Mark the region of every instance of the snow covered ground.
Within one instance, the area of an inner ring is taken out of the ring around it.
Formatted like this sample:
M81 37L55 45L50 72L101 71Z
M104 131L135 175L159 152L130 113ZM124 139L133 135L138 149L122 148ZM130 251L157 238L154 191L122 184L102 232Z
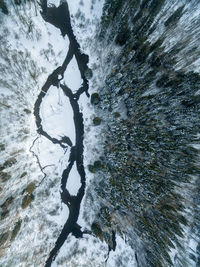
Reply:
M1 173L1 214L8 211L9 214L5 218L1 215L1 244L0 266L43 266L68 216L68 208L60 202L60 180L62 172L66 168L69 157L69 149L64 150L58 145L53 144L43 136L38 136L36 130L35 119L33 115L33 106L42 86L51 72L62 63L66 55L69 44L67 37L63 38L58 29L44 22L34 4L28 3L24 7L20 6L15 7L9 6L10 15L1 17L1 25L0 33L2 41L0 47L2 56L0 62L2 76L0 89L1 101L0 109L1 113L1 146L5 146L0 160L1 166L5 167ZM65 135L69 136L74 145L75 139L75 133L72 110L68 100L60 89L51 87L42 103L40 113L44 130L53 137L59 138ZM62 248L53 266L66 266L66 262L73 267L75 263L79 266L104 266L108 251L107 245L91 235L84 235L84 239L75 239L71 235ZM89 54L90 62L95 62L97 56L91 54L90 44L95 32L95 28L100 19L103 1L80 1L68 1L72 19L73 29L83 51ZM92 126L93 111L88 99L85 95L81 95L79 103L84 116L85 132L85 144L84 162L86 169L95 154L99 153L98 149L91 153L91 149L97 145L98 130ZM70 63L64 78L65 83L76 91L80 87L81 78L74 58ZM75 164L69 176L67 187L70 193L75 195L80 186L79 176ZM111 262L115 257L113 253L106 266L113 266ZM87 184L92 179L92 175L87 170ZM88 227L80 215L81 226ZM13 233L16 229L16 225L21 225L13 239ZM11 159L10 163L5 166L5 162ZM58 4L59 0L50 2ZM6 179L4 173L8 174ZM11 201L7 201L10 196Z
M63 154L62 149L58 146L52 147L49 141L41 137L32 145L37 136L35 122L33 114L33 106L41 87L52 70L62 62L68 47L67 40L63 40L58 30L44 23L39 13L30 3L25 8L9 6L10 16L1 16L1 28L0 32L1 38L1 84L0 88L1 100L1 145L5 147L2 152L0 162L4 169L1 173L1 223L0 230L2 235L0 265L5 266L42 266L61 229L68 215L68 210L61 205L60 194L60 175L68 158L68 153ZM66 105L66 102L58 102L59 91L56 95L57 110L56 116L62 105ZM41 171L35 157L31 151L35 152L46 176ZM73 138L73 128L67 126L67 119L64 130L70 129ZM51 110L47 110L47 116L52 116ZM58 130L57 134L63 134L62 130ZM20 228L16 231L16 226L21 224Z
M116 238L117 246L115 251L111 251L108 258L108 251L107 244L94 237L90 235L85 234L83 238L78 240L74 236L69 236L57 257L55 262L52 265L52 267L61 266L59 267L71 266L106 267L120 266L124 267L128 266L132 267L137 266L136 259L135 261L135 256L132 250L125 242L121 237L117 236Z
M67 136L69 137L73 144L75 144L75 130L73 118L73 111L70 104L69 100L64 94L61 88L57 88L52 86L48 91L42 102L40 110L40 115L42 119L42 122L43 128L50 136L58 139L58 141L62 137Z
M0 203L1 207L0 244L0 267L12 267L43 266L68 217L69 213L67 206L62 204L60 196L60 186L61 176L68 163L70 149L63 149L58 145L52 144L47 138L37 135L33 107L38 95L49 74L63 63L69 47L69 41L67 37L63 38L59 30L51 25L44 22L39 12L32 3L28 2L25 6L9 6L10 16L0 15L0 39L0 68L1 74L0 81L0 111L1 115L0 146L1 153L0 164ZM106 48L95 47L94 38L101 17L104 0L69 0L68 2L73 30L83 52L89 55L89 66L92 70L93 76L89 83L89 94L95 93L97 86L104 84L104 74L111 68L112 64L105 64L106 60L112 51L112 59L121 48L114 46ZM85 234L81 240L70 235L64 244L52 266L76 266L107 267L120 266L132 267L137 266L134 252L123 238L117 235L116 240L117 245L115 251L111 251L108 258L108 245L104 242L90 234ZM78 224L84 229L90 230L98 205L98 200L92 203L87 200L89 184L95 181L95 175L88 171L88 165L99 159L102 153L102 130L104 122L96 128L93 124L95 111L86 94L81 94L79 104L84 120L84 163L86 174L86 194L82 201ZM67 135L75 144L75 132L72 109L68 99L64 94L62 90L52 86L47 93L42 102L40 112L44 129L50 136L59 139ZM188 34L190 27L199 15L199 11L187 13L187 8L180 22L180 28L185 30L177 37L173 28L163 44L166 52L178 42L187 41L188 36L192 38L191 45L186 47L178 56L176 70L182 69L199 71L199 58L195 61L191 59L189 51L194 48L199 38L199 32L192 31L192 37ZM75 92L80 86L82 82L76 61L75 56L69 64L64 76L64 82ZM174 0L171 6L165 5L166 10L161 12L155 22L159 24L160 31L154 31L148 40L153 43L164 33L163 23L169 15L168 8L171 13L182 4ZM72 195L76 195L81 184L79 175L75 164L70 173L67 184L67 188ZM196 249L197 244L194 238L189 238L190 234L185 227L185 247ZM144 95L156 94L158 91L146 91ZM59 0L52 0L48 2L59 6ZM177 252L171 249L171 256L175 258ZM192 1L186 5L191 12ZM199 144L192 144L192 146L199 150ZM123 115L124 110L124 105L119 112ZM187 194L187 187L183 193ZM17 225L21 226L17 232Z

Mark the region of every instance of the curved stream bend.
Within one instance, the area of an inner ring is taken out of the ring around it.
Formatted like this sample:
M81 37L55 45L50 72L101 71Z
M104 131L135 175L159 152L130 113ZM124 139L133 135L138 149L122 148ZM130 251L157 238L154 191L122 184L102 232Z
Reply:
M68 166L66 168L63 172L61 182L61 200L69 207L69 216L55 244L55 246L50 253L45 265L46 267L51 266L52 261L54 260L69 234L71 233L76 237L82 237L83 233L80 226L77 223L80 208L80 204L84 195L85 189L85 172L83 164L83 137L84 131L83 116L79 109L78 99L84 91L89 98L88 89L88 81L85 76L85 72L88 68L89 57L80 51L80 47L73 33L70 20L70 16L67 2L62 3L59 7L52 6L48 7L47 0L40 0L41 11L41 15L46 22L50 23L61 30L63 37L67 34L70 42L68 53L62 65L52 72L43 86L34 106L34 113L36 120L37 132L50 140L54 144L58 144L64 149L70 146L71 148ZM75 130L76 134L75 144L74 147L69 137L65 136L60 140L53 138L46 132L44 130L42 126L42 120L39 113L41 103L47 92L51 86L61 87L66 96L68 97L73 110L74 116ZM66 69L73 56L75 56L83 82L78 91L74 93L65 85L60 83L63 78ZM76 196L71 196L69 192L66 188L67 181L71 170L74 164L76 164L77 170L80 176L81 186Z

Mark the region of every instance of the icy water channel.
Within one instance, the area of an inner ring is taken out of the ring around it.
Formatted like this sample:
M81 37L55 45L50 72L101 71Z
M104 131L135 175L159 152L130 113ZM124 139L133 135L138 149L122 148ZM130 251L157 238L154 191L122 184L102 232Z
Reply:
M61 183L61 196L62 202L69 208L69 215L67 220L46 262L45 266L50 266L55 259L60 249L70 233L78 238L82 237L83 233L80 226L77 223L81 203L85 190L85 172L83 162L83 140L84 130L83 117L80 111L78 101L81 94L85 93L89 98L88 89L88 81L85 76L85 74L88 69L87 65L89 60L88 56L80 52L80 47L73 33L70 20L70 16L68 6L66 2L57 7L53 6L48 7L47 1L41 1L41 15L45 21L60 29L63 37L68 36L69 42L69 48L66 57L63 62L63 64L53 71L48 77L39 94L34 107L34 112L37 128L37 132L49 140L55 145L59 145L64 151L70 148L69 159L62 174ZM75 132L75 137L72 141L69 136L63 136L60 138L53 137L46 129L43 125L41 114L41 107L47 96L48 91L52 90L52 87L62 91L68 100L68 104L71 105ZM69 64L73 57L75 57L82 80L83 81L81 86L75 93L72 87L71 89L63 83L64 74ZM80 186L76 195L72 195L67 188L67 184L69 177L69 175L74 169L76 167L80 180Z

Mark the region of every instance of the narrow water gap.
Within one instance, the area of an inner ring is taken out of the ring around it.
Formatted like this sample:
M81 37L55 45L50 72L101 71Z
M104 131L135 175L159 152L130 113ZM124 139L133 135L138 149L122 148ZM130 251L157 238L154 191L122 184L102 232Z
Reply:
M85 76L85 73L88 68L89 57L80 51L80 46L75 37L71 26L69 9L67 2L64 2L57 7L52 5L48 7L48 1L44 0L40 0L41 14L44 20L49 23L60 29L62 36L67 35L70 42L68 51L62 65L55 69L48 77L39 94L34 106L34 112L37 128L37 132L45 137L54 144L59 144L64 150L70 148L70 157L65 169L62 174L61 183L61 201L69 207L69 216L56 242L54 247L50 253L45 265L46 267L51 265L65 241L70 233L77 238L82 237L83 233L80 226L77 223L81 202L84 195L86 180L83 162L83 141L84 131L83 116L79 108L78 100L81 94L85 93L89 98L88 87L88 81ZM68 136L66 136L60 140L50 136L42 127L42 120L40 116L40 106L46 94L51 86L55 86L62 89L64 93L68 98L73 111L73 117L75 129L75 143L74 145ZM64 84L62 82L66 70L74 55L83 81L81 86L76 93ZM70 194L66 187L69 174L75 164L80 178L81 185L76 196Z

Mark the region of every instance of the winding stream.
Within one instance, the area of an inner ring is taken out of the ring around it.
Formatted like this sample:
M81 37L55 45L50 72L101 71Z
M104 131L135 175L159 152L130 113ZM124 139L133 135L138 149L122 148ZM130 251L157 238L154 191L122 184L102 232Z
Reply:
M48 7L47 0L41 0L40 4L41 6L41 14L44 20L49 23L60 29L63 36L67 35L70 42L69 49L63 64L52 72L48 77L39 94L34 107L34 112L37 128L37 132L47 138L54 144L59 144L64 149L71 147L69 160L68 164L62 174L61 183L61 196L62 202L68 206L69 210L69 216L47 260L45 265L46 267L51 266L52 261L55 259L60 249L71 232L77 238L82 237L83 233L80 226L77 223L80 208L80 204L84 195L85 189L85 180L86 180L83 162L83 138L84 130L83 117L80 111L78 101L81 94L85 93L89 98L88 89L88 81L85 76L85 73L88 68L87 64L89 60L88 56L80 52L80 46L75 37L71 26L69 10L66 2L62 3L59 7L52 6ZM50 136L42 127L42 120L40 116L40 107L43 99L51 86L60 87L69 100L73 111L73 116L75 128L75 144L73 144L69 137L66 136L59 140ZM83 83L76 93L73 93L71 89L64 84L61 83L68 65L74 55L75 56ZM66 188L68 178L74 164L76 167L80 177L81 185L76 196L72 196Z

